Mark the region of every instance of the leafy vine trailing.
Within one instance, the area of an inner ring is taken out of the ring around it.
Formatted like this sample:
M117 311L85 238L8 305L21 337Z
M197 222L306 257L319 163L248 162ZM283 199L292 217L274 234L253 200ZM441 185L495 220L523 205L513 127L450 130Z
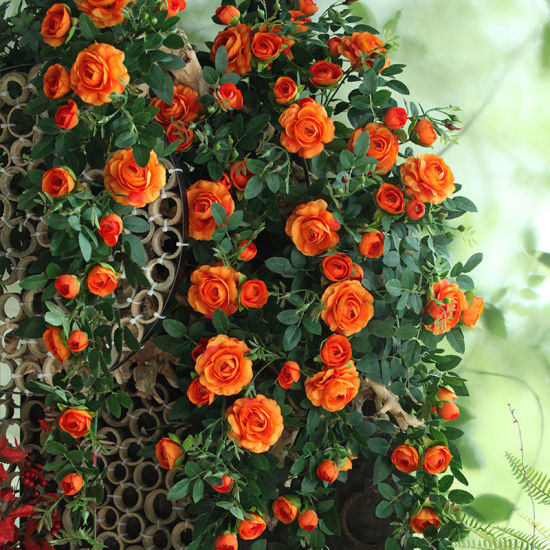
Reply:
M171 412L173 431L183 426L188 434L182 441L171 433L148 451L163 467L183 470L168 496L174 501L190 495L195 537L189 548L237 549L238 539L256 539L278 519L289 527L283 538L293 547L320 549L340 533L334 488L360 460L372 463L372 483L380 497L375 514L393 527L385 548L450 548L465 532L455 508L473 497L454 482L466 484L456 441L463 433L448 424L460 414L455 399L468 393L457 370L464 348L462 327L475 325L484 306L468 273L482 260L479 253L454 264L447 248L465 229L456 219L477 208L460 191L450 167L438 156L422 149L454 138L457 108L421 109L398 76L406 67L393 62L392 36L382 38L342 1L319 13L313 0L277 4L272 15L245 2L220 6L213 19L224 26L206 52L193 53L178 27L184 0L117 0L107 5L90 0L53 4L44 0L32 0L8 23L13 42L43 66L34 82L41 93L24 108L28 116L40 115L39 127L47 135L33 146L19 208L44 216L51 246L42 252L20 287L40 291L46 312L21 324L19 337L43 337L51 354L66 367L48 383L27 382L27 390L42 394L51 413L45 448L62 459L44 466L54 473L69 501L72 529L58 533L56 541L95 541L92 511L104 501L103 471L97 467L97 457L108 449L97 435L97 412L105 410L118 417L133 403L111 375L112 353L141 346L113 306L122 275L131 286L149 284L144 274L144 251L138 235L149 228L133 211L157 199L167 179L162 159L175 152L188 187L190 253L177 301L154 343L177 359L182 395ZM51 532L52 516L45 511L38 525ZM103 181L89 178L88 169L103 169ZM268 547L287 548L281 538ZM56 507L64 493L52 497ZM187 47L189 66L181 57ZM266 548L259 539L253 549Z

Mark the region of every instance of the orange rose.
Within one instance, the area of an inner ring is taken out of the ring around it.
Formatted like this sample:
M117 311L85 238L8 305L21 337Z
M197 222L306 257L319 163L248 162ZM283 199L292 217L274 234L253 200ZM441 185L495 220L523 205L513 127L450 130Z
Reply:
M75 185L75 181L71 173L67 169L60 167L55 167L44 172L42 179L42 191L50 195L55 198L65 195L73 191Z
M169 438L162 438L156 443L155 452L156 456L161 467L169 470L174 468L176 460L183 454L183 452L179 444Z
M285 524L289 524L293 522L298 515L298 506L290 500L283 496L279 496L277 500L273 504L273 513L281 522Z
M42 35L44 43L54 47L57 47L63 44L72 25L71 20L70 12L65 4L59 3L54 3L47 11L43 21L42 19L40 34Z
M248 159L244 159L246 160L236 162L231 165L229 177L234 187L240 191L244 191L247 183L252 178L254 174L247 168L246 164Z
M294 100L298 92L298 88L296 82L292 79L288 77L282 77L278 78L275 82L273 89L274 94L276 102L284 106Z
M197 240L211 240L213 233L218 226L213 218L211 210L211 204L215 202L221 204L225 211L228 218L235 211L235 206L232 196L224 185L219 183L206 180L198 180L187 189L187 199L189 211L189 236Z
M353 270L353 264L351 258L345 254L340 253L327 256L323 258L322 265L323 273L328 280L335 282L343 281L351 277Z
M372 67L374 60L379 56L388 51L383 46L383 41L368 32L354 32L351 37L347 36L342 37L342 41L340 47L340 53L348 59L355 70L360 71ZM385 59L385 63L381 70L391 65L386 54Z
M317 471L317 475L320 480L325 481L330 484L334 482L338 477L339 473L339 469L332 460L325 460L318 465Z
M278 382L281 387L285 389L289 389L294 382L298 382L300 378L300 366L294 361L286 361L280 371L278 377Z
M134 159L132 148L125 148L115 152L107 162L104 169L104 187L111 192L112 199L121 204L138 207L142 207L154 201L159 197L160 191L166 183L166 169L158 160L155 152L151 149L148 164L144 167L139 166Z
M437 135L432 124L429 120L425 118L418 121L415 125L412 131L415 136L418 143L425 146L429 146L433 144L437 139Z
M461 320L465 325L470 327L475 326L481 315L483 311L484 305L484 301L482 297L478 296L474 296L470 305L465 308L462 313Z
M98 232L101 237L103 237L105 243L109 246L115 246L122 231L123 227L122 219L116 214L110 214L103 217L99 220L99 227Z
M198 406L201 406L206 404L210 405L213 401L216 395L212 392L201 383L199 378L195 378L188 387L187 392L187 396L190 402Z
M298 523L300 528L309 531L313 531L317 527L318 521L318 517L315 511L310 509L306 509L305 511L298 516Z
M455 392L447 388L443 387L441 387L438 391L437 396L438 400L443 401L452 401L456 399L457 397Z
M131 79L124 64L124 53L110 44L100 43L94 43L79 53L71 69L70 76L71 86L74 91L84 102L97 106L113 101L110 94L122 94Z
M252 379L253 374L252 367L252 362L246 355L249 349L245 342L221 334L210 339L205 350L196 360L195 369L200 378L200 383L210 391L217 395L233 395L239 393Z
M216 537L215 542L215 550L238 550L238 542L237 538L232 532L227 532L223 534Z
M406 206L406 212L408 217L412 220L417 220L422 218L425 214L425 207L424 203L416 199L412 199Z
M450 284L447 278L433 284L431 291L433 298L428 302L427 311L435 321L429 325L425 325L426 329L431 331L437 335L448 332L457 325L461 317L463 310L468 307L467 299L464 294L456 284Z
M436 445L426 449L424 456L423 466L426 471L431 474L437 474L446 470L451 460L452 456L448 448L443 445Z
M67 69L61 65L56 63L56 64L49 66L44 75L43 82L43 90L46 97L53 99L57 99L64 96L69 92L71 88L70 75Z
M429 508L422 508L416 515L411 518L410 524L414 532L422 534L426 528L432 525L439 529L441 522L441 518L435 513L433 509Z
M219 87L219 88L216 92L216 98L218 102L223 110L229 110L233 109L238 110L242 109L243 105L243 99L241 91L232 83L225 83Z
M79 112L76 103L71 99L69 99L66 105L60 106L55 113L54 122L57 126L63 129L69 130L75 127L78 123L78 116Z
M316 4L313 0L299 0L299 7L301 12L307 15L311 15L315 14L318 10L318 6Z
M239 299L241 304L241 305L248 309L258 309L263 307L267 302L269 297L269 293L264 281L254 279L250 279L241 284Z
M419 455L417 449L410 445L399 445L394 450L391 457L392 462L396 468L398 470L405 473L410 473L417 470L420 464Z
M275 401L259 394L254 398L241 398L236 400L227 410L225 414L230 426L229 437L233 438L240 446L254 453L261 453L266 451L279 440L284 428L283 419L279 406Z
M306 14L301 11L297 10L289 10L289 14L291 15L291 22L296 22L295 28L299 32L306 32L310 29L303 23L308 23L312 21L310 17L306 17Z
M263 61L272 60L279 56L282 50L283 42L282 37L271 32L258 32L253 35L251 46L251 50L255 57Z
M250 43L253 31L248 25L242 24L237 24L218 33L211 48L210 57L214 63L216 53L220 46L224 46L228 53L228 66L225 72L233 72L241 76L246 75L251 69L251 59L252 55Z
M83 485L83 479L81 475L74 473L69 473L62 478L61 483L61 487L63 491L67 496L71 496L76 494L82 489Z
M399 141L396 135L391 132L384 124L376 123L369 123L363 129L359 128L354 130L349 139L347 149L353 152L354 147L358 137L364 131L368 131L370 138L370 144L366 155L374 158L379 161L375 169L379 174L387 174L393 167L397 159L399 147Z
M192 284L188 291L188 297L189 305L196 311L203 314L208 318L212 318L214 311L218 308L222 309L228 316L234 313L238 310L238 295L239 273L230 267L202 265L193 272L190 279Z
M339 465L339 471L348 471L352 469L353 465L352 460L356 459L358 457L346 457L343 462L343 465Z
M255 513L251 512L247 512L247 515L252 516L253 519L248 519L242 520L239 524L238 529L238 533L240 537L244 540L250 540L258 538L263 532L266 528L266 524L262 517Z
M361 282L364 278L364 273L363 268L359 265L354 263L352 273L350 278L353 280L357 280Z
M391 129L397 129L402 128L406 124L408 117L406 110L402 108L397 107L393 107L388 109L385 113L384 118L384 123Z
M362 234L360 243L359 244L359 250L361 254L368 258L378 258L383 255L384 241L384 235L379 231L375 230L373 231L368 231Z
M186 4L185 0L163 0L163 5L162 9L167 11L167 17L169 18L175 16L186 8Z
M88 347L88 338L86 334L82 331L78 330L73 330L70 334L67 340L67 344L69 348L72 352L78 352L82 351Z
M306 378L305 385L306 396L314 406L321 407L328 411L333 412L341 410L357 395L360 386L360 382L357 370L351 361L346 366L337 368L327 367L310 378Z
M239 258L244 261L248 261L252 259L256 256L257 252L257 248L255 244L251 241L240 241L237 246L240 248L242 247L243 249L239 254Z
M55 282L55 287L57 291L61 296L65 298L70 299L74 298L78 293L80 289L80 284L77 278L71 275L64 274L58 277Z
M230 492L233 486L234 481L231 477L224 475L222 475L221 484L219 485L211 485L212 489L214 489L216 492L223 493L221 494Z
M218 19L222 23L226 25L232 24L235 17L238 19L240 16L240 12L235 6L229 5L223 5L216 9L215 14Z
M174 143L175 141L182 140L176 150L182 152L187 150L192 146L194 135L194 131L189 127L189 123L181 120L176 120L171 122L166 129L166 137L170 143Z
M326 289L321 298L321 302L325 308L321 313L321 317L331 331L340 333L346 336L360 332L367 324L373 316L373 297L369 291L365 289L359 281L355 280L348 280L341 282L332 284Z
M90 292L98 296L106 296L112 293L116 288L118 283L116 274L113 268L106 264L98 264L89 271L87 278L87 285Z
M341 67L333 63L325 61L318 61L310 67L309 71L313 76L309 78L310 82L315 86L329 86L335 84L342 77L343 73Z
M324 144L331 142L334 138L334 123L328 116L324 107L308 96L289 106L279 117L279 123L282 127L280 138L281 143L290 153L295 153L304 158L311 158L321 153L324 148Z
M125 18L122 11L131 0L76 0L76 5L79 10L89 16L98 28L102 28L115 26L124 22Z
M405 188L405 193L408 197L419 200L423 202L430 202L434 204L439 204L444 201L447 197L451 196L455 189L454 180L454 176L450 169L439 156L427 153L417 156L416 158L412 157L407 158L400 168L401 178Z
M58 424L61 429L76 438L80 438L88 433L92 417L92 416L86 409L72 408L66 408L61 414L58 419Z
M63 362L70 356L70 350L64 345L60 335L61 327L48 326L43 335L46 347L56 360Z
M328 367L337 368L345 366L352 359L352 350L350 342L345 336L338 334L333 334L324 341L320 353L323 363Z
M340 239L336 232L341 228L340 223L335 220L333 214L327 210L327 202L321 199L304 204L298 205L287 220L285 227L285 232L292 240L297 249L307 256L314 256L320 254L337 245Z
M340 55L341 53L341 49L342 39L339 37L333 37L328 40L327 44L329 52L332 57L336 57Z
M384 210L392 214L399 214L403 212L405 208L405 202L403 193L397 186L387 183L383 183L377 192L376 199L378 206Z
M199 93L188 86L180 84L174 86L173 97L173 102L169 105L165 103L157 97L153 98L151 105L155 107L159 108L159 112L155 115L155 119L165 128L169 126L171 122L178 120L186 122L192 122L197 119L202 109L202 104L198 102Z
M437 405L437 413L442 419L450 421L454 420L460 416L460 412L459 408L456 404L447 402L443 402L441 405Z

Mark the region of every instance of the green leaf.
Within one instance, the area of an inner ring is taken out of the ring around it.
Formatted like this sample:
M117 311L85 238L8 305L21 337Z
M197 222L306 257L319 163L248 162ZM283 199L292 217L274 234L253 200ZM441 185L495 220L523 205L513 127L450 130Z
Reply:
M51 99L42 97L36 97L28 102L25 107L24 110L25 113L32 116L40 114L49 108L51 104Z
M473 212L477 212L477 208L473 202L465 197L458 196L453 198L453 203L456 208L464 211Z
M407 87L403 82L396 80L391 80L387 82L386 81L386 86L402 94L403 95L409 95L410 93L409 89Z
M41 316L34 316L26 319L21 322L15 332L15 335L25 338L40 338L46 329L46 324L44 318Z
M37 275L29 276L19 281L19 285L22 289L29 290L35 290L43 288L49 279L43 274L39 274Z
M185 40L178 34L174 33L167 36L164 40L163 45L167 48L176 50L181 49L185 47Z
M262 192L264 183L258 176L254 175L246 184L244 191L244 198L248 200L256 197Z
M131 331L128 326L124 326L123 329L124 336L124 340L129 349L133 350L135 351L140 349L140 344L139 342Z
M202 71L204 80L209 84L212 85L216 84L218 80L218 74L215 69L209 66L205 66Z
M221 75L227 70L228 64L228 53L225 47L222 44L217 50L215 56L215 68L217 73Z
M387 538L385 542L384 550L399 550L402 548L401 547L397 541L391 538Z
M173 487L168 491L167 499L172 501L179 500L184 497L188 495L190 489L191 479L185 478L175 483Z
M418 330L416 326L412 325L403 325L397 328L395 332L395 336L403 340L410 340L416 336Z
M133 406L133 402L129 395L125 392L120 390L117 393L117 397L120 404L124 407L130 410Z
M134 233L144 233L149 231L150 227L150 223L142 217L136 216L128 216L123 218L123 224L124 228Z
M65 446L58 442L53 440L50 440L46 442L46 449L53 455L64 455L66 451L67 450Z
M469 272L471 271L480 264L483 258L483 254L481 253L476 253L471 256L468 260L464 266L462 270L464 272Z
M265 179L267 186L272 193L276 193L279 191L281 184L281 179L278 174L270 172L269 172L265 175Z
M226 333L229 328L229 320L225 312L222 309L218 308L213 312L212 319L212 323L215 330L219 333Z
M388 90L379 90L373 94L372 99L373 103L378 106L381 106L385 104L391 97L391 92Z
M464 338L463 334L460 328L453 328L447 335L447 340L451 346L456 352L460 353L464 353L465 349Z
M265 539L261 539L254 542L251 547L251 550L266 550L267 548L267 542Z
M468 492L460 489L450 490L448 497L449 499L457 504L467 504L473 501L474 497Z
M471 502L467 509L468 514L477 516L481 520L488 523L492 523L506 521L511 517L515 507L513 503L508 499L499 495L493 494L484 494L475 498L475 500Z
M149 161L150 155L150 149L144 145L138 144L133 146L133 157L137 164L141 167L145 167Z
M401 283L399 280L394 278L389 280L385 282L385 287L388 293L393 296L400 296L402 292Z
M388 477L392 470L392 465L388 458L384 456L378 456L374 464L373 481L374 485L379 483Z
M227 218L227 212L221 204L217 202L212 202L210 206L213 218L216 223L220 226L224 224Z
M204 483L201 478L197 479L196 478L193 488L193 501L196 503L200 501L203 495L204 491Z
M227 222L227 226L226 226L228 231L233 231L237 229L241 224L243 220L244 215L243 211L239 210L236 210L229 218Z
M187 334L187 329L185 325L181 322L177 320L173 319L165 319L162 324L163 328L167 333L169 335L175 338L182 338Z
M359 136L356 141L354 147L353 153L356 157L360 158L366 155L370 145L370 135L368 131L363 131Z
M95 41L99 34L99 30L91 18L87 14L82 13L79 18L79 26L82 36L86 39L91 41Z
M288 325L293 325L299 323L299 316L296 310L284 310L277 315L277 319L283 324Z
M392 506L389 502L385 501L381 501L377 506L375 510L375 513L376 517L381 518L385 518L389 517L392 513L393 511Z
M144 266L146 263L146 259L145 250L143 244L137 235L132 234L128 234L123 238L124 247L130 257L134 262L140 266Z
M90 260L92 252L92 246L89 240L85 237L83 233L78 233L78 239L79 245L82 256L85 262L87 262Z
M150 86L153 93L167 105L171 105L173 101L174 84L171 76L160 68L157 64L153 64L148 74L144 79Z
M126 131L121 133L116 137L115 142L116 147L120 148L120 149L124 148L131 147L137 142L137 136L134 132Z
M107 403L109 410L114 417L116 418L120 418L121 412L121 408L120 404L118 400L114 394L110 394L107 399Z
M267 114L263 114L255 117L251 119L248 123L246 127L246 133L250 135L256 134L258 132L265 129L272 115Z
M289 351L295 348L299 342L302 334L300 327L296 325L288 326L283 335L283 348L285 351Z
M281 257L270 257L265 262L265 266L271 271L282 275L286 277L293 277L297 274L297 270L295 269L287 258Z

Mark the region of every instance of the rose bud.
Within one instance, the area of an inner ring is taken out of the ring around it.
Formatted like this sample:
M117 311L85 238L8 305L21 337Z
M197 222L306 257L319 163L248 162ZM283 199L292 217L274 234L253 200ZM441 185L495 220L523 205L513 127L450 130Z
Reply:
M347 471L351 470L353 466L352 461L353 460L357 458L358 457L351 457L347 456L342 462L342 463L339 468L339 471Z
M216 9L215 14L219 21L224 24L228 25L232 24L233 20L240 17L240 12L235 6L229 5L223 5Z
M470 305L465 309L462 312L461 320L465 325L470 327L475 326L481 315L483 311L484 305L484 301L482 297L478 296L474 296Z
M69 193L74 189L75 181L71 173L67 169L60 167L55 167L44 172L42 179L42 192L46 193L55 198L62 196Z
M317 471L317 475L320 480L325 481L330 484L334 482L338 478L339 470L338 468L332 460L325 460L318 465Z
M444 387L440 387L438 391L437 396L438 400L443 401L452 401L456 399L457 397L455 392L449 389Z
M169 124L166 130L166 136L169 142L173 143L182 139L176 150L183 152L189 149L193 143L194 133L193 129L190 128L188 122L180 120L175 120Z
M241 91L237 88L235 84L231 83L225 83L219 87L219 88L216 92L216 99L220 105L222 109L227 110L235 109L238 110L242 109L243 105L243 100Z
M373 231L368 231L362 234L360 243L359 244L359 250L361 254L368 258L377 258L383 255L384 239L384 235L379 231L375 230Z
M240 537L244 540L252 540L258 538L263 532L266 528L266 524L263 518L259 515L255 513L251 512L247 512L248 515L252 516L252 519L246 519L240 522L238 529L238 533Z
M362 281L364 278L364 273L363 269L360 265L356 264L353 264L352 275L351 273L350 279L353 280L357 280Z
M82 489L83 485L83 480L82 476L76 473L69 473L62 478L61 483L61 487L63 491L67 496L71 496L76 494Z
M438 405L436 409L438 414L442 419L450 421L455 419L460 416L460 412L459 408L456 404L447 402L443 402L441 406Z
M340 50L342 39L338 37L333 37L328 40L327 44L329 51L330 55L333 57L339 56L341 52Z
M221 481L222 481L220 485L211 485L212 489L220 493L228 493L232 489L234 481L233 478L229 477L230 476L223 475Z
M437 474L442 472L447 469L452 456L448 448L443 445L435 445L425 450L423 466L426 471L431 474Z
M76 330L71 332L67 340L67 344L69 348L72 352L79 352L84 350L88 345L88 338L85 332L78 330Z
M74 408L68 408L62 412L58 419L58 424L61 429L67 432L75 438L82 437L88 433L92 417L90 413L87 410Z
M187 396L190 402L198 406L206 405L206 404L210 405L213 401L216 395L201 383L199 378L195 378L190 384L187 390Z
M412 199L406 206L406 212L408 217L412 220L417 220L422 218L425 214L425 204L417 199Z
M254 279L249 279L242 284L240 289L239 300L242 306L248 309L258 309L263 307L267 302L269 297L269 293L265 284L263 281Z
M275 82L273 89L274 94L276 102L282 105L286 105L292 101L296 98L298 92L298 88L296 82L292 79L288 77L282 77L278 78Z
M42 20L40 33L45 43L53 47L58 47L64 43L72 24L71 19L70 12L65 4L59 3L54 3L47 11L43 20Z
M418 143L425 146L429 146L433 144L437 139L437 135L435 131L431 122L427 119L421 119L416 123L414 127L412 136L417 138Z
M238 541L236 537L233 533L228 532L218 536L215 540L215 550L238 550Z
M433 509L429 508L422 508L416 515L411 518L410 524L413 530L417 533L422 534L428 526L432 525L439 529L441 522L441 518L435 513Z
M87 284L89 291L93 294L100 296L105 296L112 293L117 288L117 277L113 268L102 264L98 264L91 269L87 277Z
M78 293L80 289L80 285L78 279L71 275L65 274L58 277L55 282L55 287L57 291L61 296L65 298L70 299L74 298Z
M61 338L61 327L49 326L43 334L45 344L48 350L57 361L64 362L70 355L70 351L64 344Z
M313 0L299 0L299 8L301 12L307 15L311 15L315 14L318 10L318 6L316 4Z
M244 261L248 261L252 259L256 256L257 252L257 248L255 244L251 241L240 241L237 246L240 247L245 247L239 254L240 259Z
M79 119L78 117L79 113L77 105L72 99L69 99L66 105L63 105L58 108L55 115L54 122L57 126L63 129L69 130L75 127L78 123Z
M122 219L117 214L110 214L103 217L99 220L99 227L98 232L101 237L103 237L105 243L109 246L115 246L122 231L123 225Z
M410 473L417 470L420 464L419 455L417 449L410 445L399 445L394 450L391 457L392 462L399 471L406 473Z
M246 164L248 159L244 159L246 160L236 162L231 165L230 172L229 176L233 185L237 190L244 191L245 188L248 181L252 178L254 174L247 169Z
M279 496L277 500L273 504L273 513L281 522L285 524L289 524L293 522L296 518L298 514L298 506L286 497L284 496Z
M352 349L349 340L344 336L340 334L333 334L323 342L320 353L321 359L325 365L331 368L336 368L345 366L352 359Z
M298 515L298 523L301 529L308 531L313 531L317 527L318 521L318 517L315 511L310 509L306 509L306 511Z
M298 382L300 378L300 368L298 364L294 361L286 361L283 366L278 376L278 382L281 387L285 389L289 389L294 382Z
M391 129L397 129L402 128L406 124L408 117L406 110L402 108L398 107L392 107L385 112L384 119L384 123Z
M176 461L183 453L181 446L169 438L162 438L156 443L155 453L161 467L169 470L173 468Z

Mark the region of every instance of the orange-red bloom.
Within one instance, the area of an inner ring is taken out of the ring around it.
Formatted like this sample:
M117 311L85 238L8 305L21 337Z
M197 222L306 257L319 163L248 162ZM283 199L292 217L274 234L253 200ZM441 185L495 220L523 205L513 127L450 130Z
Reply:
M74 495L82 489L83 485L83 480L82 476L76 473L69 473L64 476L61 481L61 487L66 496L70 496Z
M237 246L240 247L244 247L242 251L239 254L239 258L244 261L248 261L252 259L256 256L257 252L257 248L253 241L240 241Z
M223 83L216 92L216 98L222 109L227 110L233 110L231 109L240 110L243 106L243 99L242 94L235 84L231 83Z
M75 181L71 173L67 169L60 167L54 167L44 172L42 179L42 191L50 195L55 198L62 196L69 193L74 189Z
M49 66L44 75L43 82L43 90L46 97L53 99L57 99L64 96L69 92L71 88L70 75L67 69L60 64L56 63L56 64Z
M240 522L238 528L238 533L240 537L244 540L252 540L258 538L263 532L266 528L266 524L262 517L258 514L251 512L246 513L252 517L252 519L245 519Z
M406 124L408 117L406 110L402 108L398 107L393 107L388 109L385 113L384 118L384 123L391 129L397 129L402 128Z
M92 416L86 409L72 408L66 408L61 414L58 419L58 424L60 428L76 438L82 437L88 433L92 417Z
M184 453L179 444L169 438L162 438L157 443L155 449L155 453L159 463L162 468L170 470L170 469L174 468L176 460Z
M297 362L293 361L286 361L283 365L279 373L278 378L278 382L281 387L285 389L289 389L294 382L298 382L300 378L300 367Z
M406 212L408 217L412 220L417 220L422 218L425 214L425 204L417 199L413 199L406 205Z
M114 26L122 23L126 20L121 10L132 0L76 0L76 4L78 9L89 16L98 28L102 28Z
M235 162L231 165L229 177L233 185L236 189L240 191L244 191L247 183L254 175L246 166L248 158L244 160Z
M308 531L313 531L317 527L318 521L318 516L315 511L307 508L304 512L298 515L298 523L301 529Z
M293 522L298 515L298 506L284 496L279 496L273 504L273 512L275 516L280 521L285 524L289 524Z
M88 339L87 334L80 330L73 330L69 335L67 340L67 344L69 348L72 352L78 352L82 351L88 347Z
M329 52L332 57L336 57L340 55L341 53L341 49L342 39L339 37L333 37L328 40L327 44Z
M118 282L116 273L112 267L106 264L97 264L89 272L87 278L87 285L90 292L98 296L106 296L112 293L116 289Z
M335 84L342 77L343 73L342 69L340 66L330 62L324 61L319 61L310 66L309 72L313 75L309 79L314 86L329 86Z
M315 14L318 10L318 6L316 4L313 0L299 0L299 8L301 12L307 15L311 15Z
M163 0L163 9L168 11L167 16L172 17L176 15L182 11L186 8L186 0Z
M116 214L110 214L103 217L99 220L99 227L98 232L101 237L103 237L105 243L109 246L115 246L122 231L123 227L122 219Z
M57 291L61 296L65 298L70 299L74 298L78 293L80 289L80 284L77 278L71 275L65 274L58 277L55 282L55 287Z
M339 470L334 461L330 460L325 460L318 465L317 471L317 475L320 480L325 481L330 484L334 482L338 478Z
M213 401L215 397L215 394L202 384L199 378L195 378L188 387L187 392L187 396L190 402L198 406L206 405L206 404L210 405Z
M215 14L221 23L228 25L232 23L235 17L238 19L240 16L240 12L235 6L229 5L223 5L216 9Z
M446 470L451 460L452 456L448 448L443 445L436 445L426 449L424 456L423 466L426 471L431 474L437 474Z
M237 550L238 546L238 542L237 537L232 533L228 532L223 534L216 537L215 542L215 550Z
M71 16L67 6L61 3L54 3L47 11L43 20L42 20L40 33L42 36L44 43L54 47L57 47L63 44L71 27Z
M463 310L468 307L468 303L464 294L456 284L450 284L447 278L433 284L432 289L433 298L428 302L427 311L433 319L432 323L424 327L437 335L448 332L457 325L461 317Z
M212 489L220 493L226 493L230 492L233 486L234 481L231 477L224 475L222 475L221 484L219 485L211 485Z
M410 445L399 445L394 450L391 457L392 462L399 471L406 473L410 473L417 470L420 464L419 454L416 448Z
M385 63L382 69L390 65L389 58L384 54L388 51L383 46L382 40L368 32L355 32L350 36L343 36L339 49L340 53L348 59L356 71L369 69L373 65L374 61L378 56L385 55Z
M429 508L422 508L416 515L411 518L410 523L412 529L417 533L422 534L428 526L432 525L439 529L441 522L441 518L435 513L433 509Z
M326 367L312 377L306 379L305 384L306 396L314 406L321 407L328 411L333 412L341 410L357 395L360 386L360 382L357 370L352 362L348 362L346 366L336 368L330 367Z
M289 77L281 76L275 82L273 89L274 94L276 102L282 105L286 105L295 99L297 95L298 91L298 87L295 81Z
M351 278L354 266L350 257L345 254L340 253L327 256L323 258L322 265L323 274L331 281L338 282Z
M452 421L460 416L460 412L459 408L456 404L444 401L441 405L436 405L437 413L440 417L445 420Z
M241 305L248 309L258 309L263 307L268 301L269 295L265 282L261 280L253 279L248 279L241 285L239 298Z
M423 145L428 146L432 145L437 139L437 135L432 124L429 119L425 118L418 121L413 128L413 132L416 136L419 144Z
M407 158L400 168L401 178L405 188L405 193L408 197L419 200L423 202L430 202L434 204L439 204L444 201L447 197L451 196L455 189L454 180L454 176L450 169L441 158L432 154L428 153L413 157Z
M346 337L340 334L333 334L324 341L320 353L323 363L328 367L338 368L344 366L352 359L352 350L350 342Z
M403 192L395 185L387 183L383 183L377 192L376 199L378 206L384 210L392 214L399 214L403 212L405 208L405 202Z
M79 113L77 105L72 99L69 99L67 104L60 106L55 113L54 122L57 126L63 129L69 130L75 127L78 123L79 119L78 115Z
M179 140L182 140L176 150L182 152L187 150L192 146L194 135L194 131L189 127L189 123L181 120L176 120L171 122L166 129L166 136L169 142L172 143Z
M484 305L484 301L482 297L478 296L474 296L470 305L469 305L463 310L461 318L462 321L465 325L470 327L475 326L481 315L483 311Z
M253 35L251 46L251 50L255 57L263 61L273 60L281 53L283 45L283 40L281 36L271 32L258 32Z
M70 350L64 345L60 335L61 327L48 326L46 330L43 334L44 341L48 350L54 357L57 361L64 362L68 358L70 354Z
M173 100L170 105L164 103L161 99L156 97L152 100L151 105L155 107L159 108L159 112L155 115L155 119L166 129L172 121L179 120L187 122L192 122L198 118L203 106L199 101L198 103L199 93L185 84L174 85Z
M361 254L368 258L377 258L383 255L384 241L384 235L380 231L374 230L372 231L368 231L362 234L360 243L359 244L359 250Z
M396 162L399 149L399 141L396 135L391 132L384 124L376 123L369 123L363 128L359 128L354 130L348 141L347 149L353 152L355 144L359 136L363 131L368 131L370 138L369 148L366 155L377 159L378 163L375 169L378 173L385 174L392 169Z
M252 56L251 45L251 40L253 32L250 26L243 24L237 24L222 31L217 35L211 49L210 55L212 62L214 62L216 53L220 46L224 46L228 53L228 66L225 72L233 72L241 76L246 75L251 69L251 60Z

